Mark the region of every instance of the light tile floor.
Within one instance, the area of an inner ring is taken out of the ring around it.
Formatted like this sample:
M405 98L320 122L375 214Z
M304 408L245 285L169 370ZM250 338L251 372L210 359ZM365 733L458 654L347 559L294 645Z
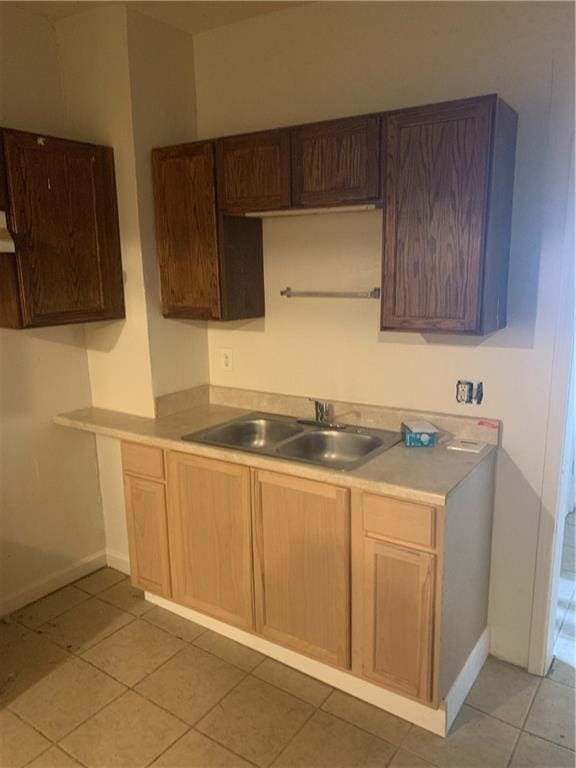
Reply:
M536 678L519 669L489 658L447 739L441 739L421 729L146 602L123 575L107 567L19 611L9 623L0 622L0 768L145 768L268 768L529 768L572 768L574 764L574 669L567 664L574 647L574 606L571 594L562 621L562 659L556 660L547 679Z

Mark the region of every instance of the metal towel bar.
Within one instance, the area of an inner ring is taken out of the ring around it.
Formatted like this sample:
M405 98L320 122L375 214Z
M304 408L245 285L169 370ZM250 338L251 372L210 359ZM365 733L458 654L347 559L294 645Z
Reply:
M280 295L289 298L342 298L365 299L380 299L380 288L374 288L369 291L302 291L294 290L290 287L287 287L280 291Z

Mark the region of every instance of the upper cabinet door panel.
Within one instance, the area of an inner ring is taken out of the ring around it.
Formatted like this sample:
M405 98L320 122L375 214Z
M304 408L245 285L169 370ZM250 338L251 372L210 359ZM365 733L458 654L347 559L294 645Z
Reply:
M185 317L203 319L220 318L219 270L215 194L214 158L213 144L209 141L153 150L153 163L156 218L156 233L161 282L163 314L169 317Z
M292 186L292 200L294 206L308 206L312 207L377 201L380 196L380 119L377 115L365 117L350 118L301 126L291 132Z
M11 224L16 237L22 314L24 325L36 326L120 317L124 315L123 287L112 149L104 147L10 131L4 131L4 144L10 201Z
M383 277L382 328L471 332L478 330L481 310L482 273L493 99L482 98L406 110L391 114L386 118L385 139L386 152L385 227Z
M220 210L230 213L242 213L252 211L277 210L290 206L290 140L288 131L274 130L263 132L226 138L216 141L217 156L218 200Z

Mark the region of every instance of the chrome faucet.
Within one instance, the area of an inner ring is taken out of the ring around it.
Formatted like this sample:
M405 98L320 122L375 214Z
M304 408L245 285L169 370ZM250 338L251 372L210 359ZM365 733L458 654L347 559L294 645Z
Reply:
M316 422L320 424L324 424L329 423L330 419L330 403L327 401L313 400L315 409L315 416Z

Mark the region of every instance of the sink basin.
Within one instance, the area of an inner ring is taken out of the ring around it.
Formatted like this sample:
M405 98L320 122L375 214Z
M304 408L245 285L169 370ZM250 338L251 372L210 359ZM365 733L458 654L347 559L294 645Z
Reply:
M284 444L277 449L277 453L284 457L317 463L336 468L347 468L350 464L355 464L383 446L383 441L378 437L372 435L329 430L316 430L297 437Z
M183 440L239 450L267 456L314 464L341 471L353 470L399 442L402 436L396 432L342 425L327 426L310 421L298 421L294 418L262 412L253 412L232 421L197 432L183 436Z
M232 422L205 432L202 438L204 442L216 443L232 447L238 447L248 449L257 449L266 450L287 439L303 432L303 428L296 424L267 418L257 418L248 420Z

